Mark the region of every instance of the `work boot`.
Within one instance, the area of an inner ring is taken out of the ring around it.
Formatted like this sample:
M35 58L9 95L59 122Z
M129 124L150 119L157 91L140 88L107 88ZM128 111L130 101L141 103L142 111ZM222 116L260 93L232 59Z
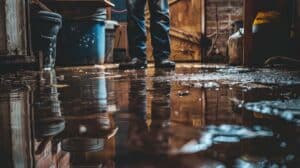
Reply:
M142 60L138 58L134 58L129 62L125 63L121 63L119 66L119 69L125 70L126 69L143 69L147 68L147 62L146 60Z
M167 59L162 59L164 60L155 61L155 67L158 68L169 68L174 69L176 67L176 63Z

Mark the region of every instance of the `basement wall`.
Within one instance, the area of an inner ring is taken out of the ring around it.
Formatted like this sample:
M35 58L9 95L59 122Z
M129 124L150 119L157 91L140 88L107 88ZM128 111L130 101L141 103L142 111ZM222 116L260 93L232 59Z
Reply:
M218 12L219 26L220 33L217 41L216 46L220 51L222 55L226 56L227 41L229 37L232 33L232 29L231 24L235 21L244 19L243 18L243 4L244 0L206 0L206 28L207 34L210 38L214 39L216 31L217 31L216 11Z

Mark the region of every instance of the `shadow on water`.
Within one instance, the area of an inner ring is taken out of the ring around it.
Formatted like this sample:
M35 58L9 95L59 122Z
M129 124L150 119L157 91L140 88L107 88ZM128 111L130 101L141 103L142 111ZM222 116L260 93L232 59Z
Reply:
M7 73L0 76L0 114L1 118L0 163L6 167L184 167L296 167L300 165L299 152L300 143L299 130L299 108L300 80L298 71L283 71L267 69L258 69L236 68L221 66L206 66L190 68L183 66L175 71L150 69L137 71L129 71L107 70L92 68L59 69L55 71Z

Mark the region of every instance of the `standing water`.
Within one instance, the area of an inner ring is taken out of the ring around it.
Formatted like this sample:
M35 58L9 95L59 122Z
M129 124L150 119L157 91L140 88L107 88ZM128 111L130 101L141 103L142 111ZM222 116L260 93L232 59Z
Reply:
M0 79L0 114L1 118L0 162L3 167L161 167L178 167L183 168L212 167L297 167L300 163L299 105L300 85L300 71L294 70L256 69L238 68L224 66L184 65L179 67L174 71L153 69L132 71L106 70L94 67L71 68L40 72L21 72L1 74Z

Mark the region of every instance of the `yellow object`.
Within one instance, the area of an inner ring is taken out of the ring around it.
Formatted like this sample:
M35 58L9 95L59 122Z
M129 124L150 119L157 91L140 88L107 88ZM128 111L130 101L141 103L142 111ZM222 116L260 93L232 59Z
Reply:
M280 18L280 13L276 11L269 11L265 12L258 12L254 21L253 25L257 25L269 23L279 22Z

